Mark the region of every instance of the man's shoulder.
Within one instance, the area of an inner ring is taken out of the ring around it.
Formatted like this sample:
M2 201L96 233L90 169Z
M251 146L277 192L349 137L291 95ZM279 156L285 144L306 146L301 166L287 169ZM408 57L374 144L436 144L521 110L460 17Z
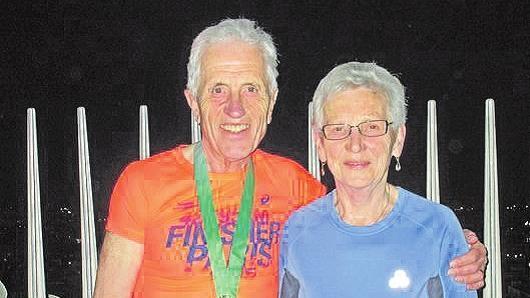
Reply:
M192 168L186 162L182 155L183 146L177 146L177 147L161 152L142 160L133 161L127 165L124 171L124 174L131 177L138 176L145 178L149 177L152 179L165 175L172 175L180 172L183 173L188 172L188 168Z
M259 166L272 167L276 169L280 168L285 173L287 172L288 174L297 173L309 174L307 170L301 165L297 162L292 159L276 154L267 152L261 149L257 149L254 154L254 159Z
M295 161L291 159L275 154L269 153L259 149L254 152L253 157L255 164L256 176L261 186L269 191L273 190L283 196L291 198L290 203L295 209L310 202L325 193L326 188L308 172L305 168Z
M258 175L262 175L268 179L275 187L283 188L296 186L297 189L302 190L308 194L310 198L304 199L304 204L318 196L322 195L325 191L325 187L317 180L301 165L297 162L289 158L275 154L269 153L259 149L254 152L253 158Z

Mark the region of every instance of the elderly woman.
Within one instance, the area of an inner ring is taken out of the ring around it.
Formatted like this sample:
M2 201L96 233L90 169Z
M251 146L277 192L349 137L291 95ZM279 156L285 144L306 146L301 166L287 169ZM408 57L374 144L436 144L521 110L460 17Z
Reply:
M395 170L400 171L399 158L402 152L406 131L406 102L403 87L399 80L383 68L373 63L350 62L336 67L321 81L314 94L313 123L320 161L327 165L334 177L336 189L293 214L287 222L281 250L280 297L476 297L476 291L467 291L464 285L457 283L448 274L450 260L469 251L457 217L449 208L429 201L420 196L386 182L392 157L396 160Z

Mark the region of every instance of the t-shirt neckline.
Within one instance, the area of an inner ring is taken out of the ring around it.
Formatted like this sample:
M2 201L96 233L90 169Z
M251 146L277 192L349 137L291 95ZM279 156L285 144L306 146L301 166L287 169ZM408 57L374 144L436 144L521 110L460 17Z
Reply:
M233 172L223 173L208 172L208 175L211 180L233 180L244 179L246 174L246 167L238 171ZM186 147L192 145L190 144L186 145L180 145L176 148L175 152L175 156L176 160L181 162L183 166L185 166L187 170L193 171L193 164L184 157L183 151ZM251 158L253 158L255 165L255 155L259 149L257 149L251 154Z
M381 232L391 226L397 218L400 213L402 209L404 204L403 195L403 190L401 187L397 187L398 191L398 197L392 209L388 215L387 215L380 221L371 225L365 226L354 226L347 223L342 220L339 215L333 203L336 195L336 189L335 189L327 195L327 199L325 207L331 221L336 227L345 232L350 234L363 235L367 235Z

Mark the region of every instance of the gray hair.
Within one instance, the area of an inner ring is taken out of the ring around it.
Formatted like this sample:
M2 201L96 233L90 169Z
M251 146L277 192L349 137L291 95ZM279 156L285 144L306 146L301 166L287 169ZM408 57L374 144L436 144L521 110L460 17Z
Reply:
M200 85L201 71L201 58L208 46L215 43L234 40L244 42L256 47L261 51L266 70L266 78L268 83L269 95L272 95L277 89L277 83L276 79L278 75L277 67L278 63L276 48L272 39L271 35L266 32L253 21L246 19L225 19L217 24L209 27L200 32L193 41L187 66L188 76L187 87L191 92L194 97L197 97Z
M312 113L313 117L313 127L320 129L324 123L323 114L324 105L331 96L340 92L353 88L363 87L383 93L387 103L389 121L393 122L391 127L396 128L405 123L407 115L407 101L405 97L405 89L397 77L393 75L386 69L374 63L348 62L335 67L321 80L313 96L313 109Z

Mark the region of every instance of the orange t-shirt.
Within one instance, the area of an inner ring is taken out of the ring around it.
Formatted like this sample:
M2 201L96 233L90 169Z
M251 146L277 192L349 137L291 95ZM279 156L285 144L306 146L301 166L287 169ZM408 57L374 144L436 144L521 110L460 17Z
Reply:
M134 290L134 297L215 297L215 293L193 174L193 165L184 158L182 152L184 145L142 161L133 162L124 171L117 182L112 194L106 230L144 245L144 255ZM291 160L257 150L252 154L256 181L251 229L238 297L278 297L278 266L280 234L284 224L291 212L324 194L326 188L312 177L303 167ZM245 171L231 173L209 173L220 230L226 257L229 250L238 213L245 176Z

